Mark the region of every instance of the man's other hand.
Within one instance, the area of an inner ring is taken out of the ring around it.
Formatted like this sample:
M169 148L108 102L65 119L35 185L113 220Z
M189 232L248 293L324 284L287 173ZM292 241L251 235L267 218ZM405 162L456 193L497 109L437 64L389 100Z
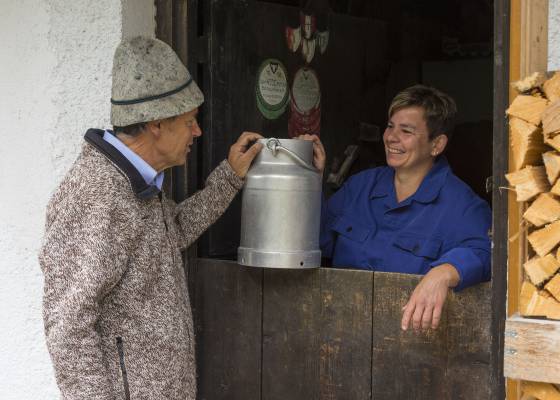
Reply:
M260 134L252 132L243 132L235 144L231 145L228 157L228 161L231 167L239 177L244 178L253 160L263 147L262 143L256 143L257 140L263 138Z
M401 323L402 330L407 330L411 324L415 331L431 329L436 329L440 323L443 307L445 303L449 288L455 287L460 282L460 276L456 269L450 264L443 264L431 269L422 279L413 292L408 302L403 308L403 315Z
M323 172L325 168L326 158L326 153L324 147L322 143L317 135L311 135L306 134L302 135L298 135L297 139L302 140L312 141L313 143L314 161L313 159L314 166L318 169L320 173L324 173Z

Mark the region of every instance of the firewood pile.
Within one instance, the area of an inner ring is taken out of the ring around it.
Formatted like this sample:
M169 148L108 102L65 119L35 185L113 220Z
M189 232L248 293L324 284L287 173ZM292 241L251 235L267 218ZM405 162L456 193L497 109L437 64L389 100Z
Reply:
M528 382L524 382L523 387L523 395L522 400L532 400L536 399L541 400L560 400L560 392L554 385L547 383Z
M506 178L515 191L518 201L526 205L522 222L527 228L526 238L530 245L530 256L523 266L525 276L520 295L520 312L522 316L538 317L556 320L560 320L560 155L560 70L550 77L542 73L535 73L524 79L513 84L519 94L514 100L507 111L510 127L510 144L512 148L512 172L507 174Z

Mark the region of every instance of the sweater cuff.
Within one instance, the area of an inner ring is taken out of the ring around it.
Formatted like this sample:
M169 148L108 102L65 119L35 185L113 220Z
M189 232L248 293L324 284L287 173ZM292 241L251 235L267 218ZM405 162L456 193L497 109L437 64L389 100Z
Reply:
M229 163L227 159L224 159L219 165L215 171L220 174L229 184L237 190L239 190L243 187L245 180L237 175L232 168Z

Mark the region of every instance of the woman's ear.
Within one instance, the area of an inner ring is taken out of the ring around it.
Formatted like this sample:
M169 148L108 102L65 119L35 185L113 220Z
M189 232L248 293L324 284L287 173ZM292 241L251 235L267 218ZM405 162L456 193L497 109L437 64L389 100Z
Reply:
M440 155L445 149L447 145L448 141L448 137L444 134L441 134L432 140L432 150L431 155L435 157L436 156Z

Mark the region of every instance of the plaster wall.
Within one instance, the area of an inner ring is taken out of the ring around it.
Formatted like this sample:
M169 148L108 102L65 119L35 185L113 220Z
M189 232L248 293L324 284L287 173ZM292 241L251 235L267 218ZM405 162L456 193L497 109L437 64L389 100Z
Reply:
M0 38L0 120L2 144L0 148L0 270L0 400L57 399L59 395L44 338L41 310L42 275L36 258L43 232L45 207L50 195L79 152L83 134L88 127L108 127L112 56L115 48L123 36L139 34L153 36L155 31L154 0L18 0L0 0Z

